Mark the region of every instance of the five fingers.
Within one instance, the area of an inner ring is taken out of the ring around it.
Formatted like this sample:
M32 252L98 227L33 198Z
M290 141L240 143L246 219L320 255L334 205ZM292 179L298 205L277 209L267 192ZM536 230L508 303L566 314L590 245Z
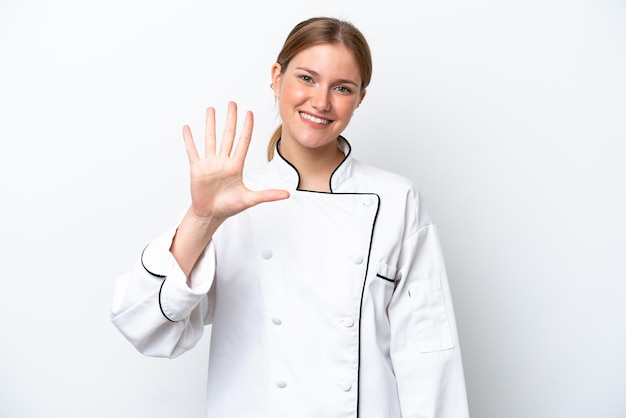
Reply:
M220 146L219 156L230 157L232 152L236 134L237 120L237 106L235 102L229 102L228 107L226 122ZM215 110L212 106L206 109L204 144L205 148L205 158L217 155L216 149L217 145L216 136ZM246 112L241 134L234 153L233 158L242 163L245 159L250 143L253 127L253 115L251 111ZM189 126L185 125L183 128L183 137L190 164L195 163L200 158Z

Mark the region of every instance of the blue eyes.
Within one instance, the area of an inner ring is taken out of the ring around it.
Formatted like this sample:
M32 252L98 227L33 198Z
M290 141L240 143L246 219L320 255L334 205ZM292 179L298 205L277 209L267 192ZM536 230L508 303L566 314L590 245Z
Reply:
M343 94L348 94L352 93L352 89L344 85L338 85L333 88L333 89ZM306 83L311 83L311 84L315 83L314 79L310 76L305 74L297 76Z

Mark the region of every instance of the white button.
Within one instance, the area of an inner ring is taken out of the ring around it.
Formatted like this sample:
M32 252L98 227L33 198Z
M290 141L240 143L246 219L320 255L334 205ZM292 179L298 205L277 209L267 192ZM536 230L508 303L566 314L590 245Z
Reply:
M352 389L352 385L350 382L346 381L342 382L341 381L338 385L342 391L347 392L351 390Z
M276 381L276 386L281 389L286 387L287 386L287 382L283 380L280 380Z
M357 256L353 257L353 262L358 265L362 263L363 261L363 257L361 256Z
M273 317L271 320L273 324L277 325L281 325L282 323L281 319L276 317Z
M261 255L263 259L267 260L271 258L272 256L273 255L271 250L267 249L266 249L262 251Z
M364 206L368 207L372 206L372 205L374 201L371 197L369 197L365 199L363 203Z
M341 324L347 328L349 328L353 326L354 324L354 320L351 318L348 317L344 318L339 321Z

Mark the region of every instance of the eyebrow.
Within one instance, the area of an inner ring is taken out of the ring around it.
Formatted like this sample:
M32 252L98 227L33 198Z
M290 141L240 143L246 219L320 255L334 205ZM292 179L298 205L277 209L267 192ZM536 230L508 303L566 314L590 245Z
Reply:
M351 84L358 87L360 85L359 84L352 80L348 79L339 79L334 81L334 83L345 84ZM315 76L319 76L319 73L309 68L305 67L295 67L295 69L302 70L307 72Z

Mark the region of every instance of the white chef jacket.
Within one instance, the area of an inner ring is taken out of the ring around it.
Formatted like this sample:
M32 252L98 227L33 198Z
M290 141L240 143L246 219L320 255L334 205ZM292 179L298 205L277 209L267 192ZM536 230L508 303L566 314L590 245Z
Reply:
M111 321L142 354L173 358L193 348L207 327L211 332L207 395L207 416L211 418L340 418L463 418L469 416L462 363L450 291L436 227L431 222L412 183L398 175L364 164L351 156L348 141L339 138L346 157L330 178L330 194L298 190L299 172L279 154L264 167L246 174L245 185L254 190L272 188L289 190L290 199L260 204L224 221L187 279L169 251L175 228L147 245L134 269L117 281Z

